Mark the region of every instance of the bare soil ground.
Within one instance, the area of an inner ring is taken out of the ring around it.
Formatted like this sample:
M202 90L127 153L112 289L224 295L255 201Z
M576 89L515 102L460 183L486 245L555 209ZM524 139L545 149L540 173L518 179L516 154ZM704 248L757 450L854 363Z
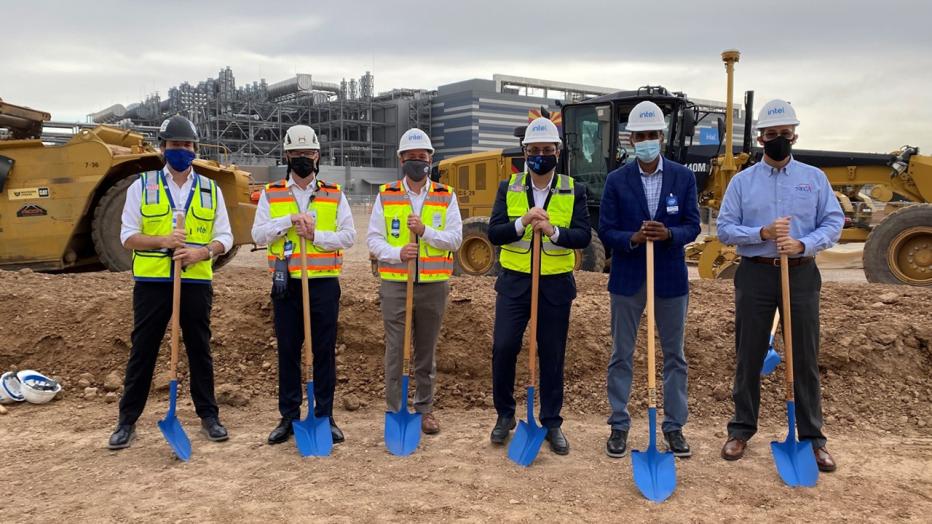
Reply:
M839 471L822 475L816 489L784 488L775 471L767 442L785 437L782 370L764 380L761 428L744 460L727 464L718 455L731 409L730 392L734 361L732 282L693 281L685 348L690 365L690 423L686 428L695 456L677 462L679 486L672 499L659 506L641 499L632 481L630 459L610 460L602 451L607 434L605 372L610 350L607 276L581 273L567 350L565 429L573 447L570 456L558 457L545 448L530 469L516 467L487 438L495 417L491 406L490 357L494 295L492 278L454 278L438 352L437 414L444 429L440 435L423 438L420 450L408 459L389 456L382 443L382 327L375 279L369 272L364 243L364 224L358 221L359 245L348 253L338 336L337 418L348 436L329 459L300 459L292 443L271 447L264 440L277 421L275 348L267 279L259 253L243 253L216 276L213 321L213 343L221 416L233 436L229 442L214 445L201 436L187 390L187 366L182 355L180 417L195 444L191 463L176 462L154 423L167 411L167 336L163 346L153 392L131 449L110 453L104 446L116 419L119 388L126 363L132 320L129 274L46 275L27 272L0 272L0 369L37 369L60 378L66 389L61 400L39 406L16 404L0 417L0 476L5 485L0 501L4 521L271 521L486 521L577 520L690 521L928 521L932 508L932 331L932 290L831 281L823 285L821 373L829 448L839 462ZM637 355L632 414L646 413L644 348ZM641 448L647 440L646 419L637 415L631 434L632 447Z

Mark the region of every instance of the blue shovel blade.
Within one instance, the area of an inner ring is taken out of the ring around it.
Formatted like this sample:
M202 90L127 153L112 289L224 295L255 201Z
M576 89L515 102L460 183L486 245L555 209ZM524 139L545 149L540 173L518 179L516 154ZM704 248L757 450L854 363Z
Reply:
M764 376L771 374L781 362L781 358L779 354L771 346L767 353L762 366L761 375Z
M191 455L192 449L190 440L186 434L180 422L175 415L176 402L177 398L177 381L173 379L170 383L170 403L169 410L164 419L160 420L157 424L164 437L177 457L184 461L188 461Z
M771 442L771 449L775 464L779 474L784 483L792 487L815 487L818 479L818 468L811 442L807 441L803 442L796 440L795 417L795 407L793 401L787 401L787 408L789 427L787 438L784 442L775 441Z
M397 456L408 456L416 450L419 444L421 432L421 414L409 412L407 407L408 382L409 378L406 374L402 379L402 404L400 410L396 412L385 411L384 441L389 452Z
M672 452L658 452L655 435L656 427L656 408L649 408L651 434L649 447L644 451L631 451L634 482L645 498L655 502L663 502L675 491L676 485L675 459Z
M333 444L329 421L329 417L314 417L314 408L313 382L307 382L308 414L304 420L296 420L292 422L296 445L300 455L304 457L315 456L330 456Z
M508 458L518 464L524 467L528 467L534 460L538 454L547 433L547 429L537 425L533 415L533 411L534 387L528 387L528 420L519 422L517 429L509 445L508 452Z

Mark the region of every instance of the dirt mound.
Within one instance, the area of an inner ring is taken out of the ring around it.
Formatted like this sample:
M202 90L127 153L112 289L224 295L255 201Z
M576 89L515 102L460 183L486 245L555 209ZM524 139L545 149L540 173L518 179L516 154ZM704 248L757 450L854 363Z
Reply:
M825 283L822 296L822 353L820 358L827 423L901 431L915 431L932 423L932 380L932 290L878 285ZM51 275L24 272L0 272L0 368L35 368L62 378L70 396L82 395L85 384L103 389L110 372L124 373L132 327L132 283L129 274L102 273ZM276 355L266 272L258 269L230 266L216 275L212 338L218 385L235 384L238 395L276 396ZM491 343L495 296L492 278L455 278L438 351L438 408L491 407ZM690 366L690 404L693 420L708 418L722 419L731 414L730 392L734 362L734 312L732 283L723 281L693 281L685 346ZM376 279L358 271L344 278L338 341L338 403L346 395L366 406L381 406L383 338ZM566 404L570 411L585 414L608 414L604 377L610 352L609 314L605 275L579 274L579 297L574 304L566 368ZM782 368L763 383L763 417L782 417ZM631 410L645 407L643 350L636 353L636 378ZM168 358L166 336L155 381L164 380ZM181 380L186 380L187 369L182 355ZM519 394L526 377L519 372ZM639 345L643 347L643 327Z

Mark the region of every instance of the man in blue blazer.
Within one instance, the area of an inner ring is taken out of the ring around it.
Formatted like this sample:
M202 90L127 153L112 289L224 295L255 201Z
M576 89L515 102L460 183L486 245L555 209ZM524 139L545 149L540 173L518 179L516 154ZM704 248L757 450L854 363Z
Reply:
M695 240L700 230L695 175L691 170L659 155L666 125L661 109L653 102L645 101L636 105L629 114L627 126L637 159L609 173L601 202L599 235L603 243L613 250L609 284L613 345L613 350L608 369L608 394L612 412L608 420L612 430L606 445L606 455L617 459L626 455L630 418L627 407L632 384L632 364L637 332L646 301L646 240L654 240L655 312L664 357L663 380L664 419L662 429L669 448L677 457L687 457L692 454L681 430L687 419L687 363L684 356L684 332L688 301L688 277L683 246Z

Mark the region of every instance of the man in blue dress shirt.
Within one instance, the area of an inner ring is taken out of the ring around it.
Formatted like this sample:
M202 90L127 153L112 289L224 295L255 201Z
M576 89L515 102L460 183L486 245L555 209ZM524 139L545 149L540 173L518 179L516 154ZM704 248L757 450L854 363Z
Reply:
M717 220L718 236L723 243L735 245L741 258L735 277L735 307L736 367L733 394L735 413L728 425L728 437L721 454L725 460L739 460L744 454L748 440L756 433L760 399L760 370L768 348L769 330L775 308L782 306L779 256L788 255L790 285L796 406L799 438L812 441L820 471L835 471L836 465L826 448L826 439L822 432L821 396L818 357L820 331L819 308L821 278L814 255L838 242L844 221L843 213L826 176L821 170L793 159L791 150L797 139L796 128L799 124L793 106L782 100L772 100L762 108L756 126L759 131L758 141L764 148L763 161L738 173L728 185Z
M655 285L655 309L663 356L663 433L669 448L677 457L688 457L692 453L682 431L687 419L687 364L684 353L684 334L688 300L688 274L685 260L684 245L694 241L700 230L695 174L689 169L660 155L666 122L660 108L651 101L643 101L630 111L626 127L637 159L608 174L600 208L599 236L613 251L609 284L613 345L607 380L608 392L612 413L608 420L611 432L606 444L606 454L616 459L626 455L630 417L627 407L632 385L633 357L638 329L646 303L646 240L654 241L654 267L657 277Z

